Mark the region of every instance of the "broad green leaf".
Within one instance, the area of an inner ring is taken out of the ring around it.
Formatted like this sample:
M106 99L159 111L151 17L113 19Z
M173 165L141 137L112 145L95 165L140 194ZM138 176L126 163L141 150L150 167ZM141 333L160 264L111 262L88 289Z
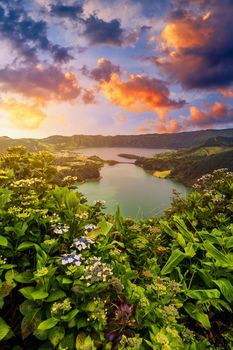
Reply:
M233 248L233 236L229 238L227 238L225 244L226 242L226 247L229 249Z
M43 290L34 290L36 291L32 292L32 295L31 293L33 300L35 300L44 299L48 297L49 294Z
M193 244L189 242L187 246L185 248L185 256L189 258L191 258L195 256L196 252L194 248L194 244Z
M78 314L79 310L75 309L73 310L72 310L65 315L60 317L62 318L61 319L67 322L69 322L71 320Z
M206 329L212 328L209 320L208 315L201 311L193 304L188 302L184 304L184 308L185 310L190 316L191 317L200 323Z
M176 224L176 226L181 234L187 239L190 241L194 242L195 240L192 232L189 231L183 219L182 220L179 216L175 215L174 214L173 219Z
M40 323L38 327L39 330L45 330L50 329L56 326L59 321L59 320L53 317L51 318L50 318Z
M4 320L0 317L0 341L4 339L7 335L10 330L10 328Z
M213 286L211 274L210 276L209 272L205 269L201 269L197 268L197 266L196 265L192 265L192 268L196 270L198 274L207 287L211 288Z
M75 348L75 342L74 333L69 333L71 334L67 334L60 344L61 346L61 348L69 350L74 350Z
M32 281L33 275L31 271L27 271L20 273L15 276L14 279L16 281L22 283L30 283Z
M32 293L33 292L35 291L35 288L30 286L28 287L21 288L19 291L23 294L23 295L26 299L33 300Z
M32 242L24 242L20 244L17 248L17 250L24 250L35 246L36 244Z
M21 323L21 328L22 338L24 339L30 335L37 327L38 325L41 321L41 310L38 308L31 312L29 314L25 315Z
M44 340L48 339L49 330L38 330L38 327L33 333L33 334L36 338L40 340Z
M178 249L175 249L172 253L170 257L164 267L162 268L161 273L163 275L171 273L171 272L174 268L175 267L185 258L185 254Z
M47 302L51 302L56 301L65 297L66 295L66 294L63 290L59 289L61 290L56 290L52 292L51 291L47 299L46 300Z
M30 300L26 300L21 304L20 304L19 308L22 315L26 316L26 315L36 312L38 309L38 304L37 306L36 302Z
M224 254L218 249L213 246L214 245L210 243L206 241L205 240L204 244L203 244L206 250L209 257L214 258L219 265L220 266L225 267L229 266L229 261L225 254Z
M178 232L177 236L176 240L177 238L177 241L182 248L185 248L186 246L186 242L181 233Z
M0 235L0 246L4 246L7 247L8 245L8 241L4 236Z
M220 278L222 279L214 280L213 281L219 288L221 292L225 298L229 303L233 303L233 287L230 281L224 278Z
M220 298L220 292L216 289L210 289L208 290L190 290L185 294L190 298L205 301L208 299Z
M56 347L63 339L65 335L65 331L64 327L59 326L61 327L55 326L57 327L55 327L49 331L49 333L48 338L54 347Z

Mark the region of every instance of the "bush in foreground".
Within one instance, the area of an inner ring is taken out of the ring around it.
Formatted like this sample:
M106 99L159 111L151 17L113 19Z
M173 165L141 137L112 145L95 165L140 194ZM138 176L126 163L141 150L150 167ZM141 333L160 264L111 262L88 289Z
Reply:
M222 169L199 180L192 193L184 199L175 196L172 206L162 218L153 218L142 220L121 217L118 209L115 216L102 213L103 202L98 201L90 207L80 194L53 185L44 177L37 178L22 168L16 179L10 164L0 191L0 305L1 309L0 326L1 349L60 349L79 349L83 350L106 349L165 349L203 350L231 349L233 345L233 321L232 317L233 295L233 233L232 214L233 174Z

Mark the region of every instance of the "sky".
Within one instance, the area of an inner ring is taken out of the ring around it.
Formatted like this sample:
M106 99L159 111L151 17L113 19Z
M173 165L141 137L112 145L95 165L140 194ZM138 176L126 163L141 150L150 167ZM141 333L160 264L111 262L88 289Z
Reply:
M0 0L0 37L1 43L0 66L0 136L42 138L50 135L99 134L106 135L156 133L172 133L195 130L233 128L233 0L66 0Z

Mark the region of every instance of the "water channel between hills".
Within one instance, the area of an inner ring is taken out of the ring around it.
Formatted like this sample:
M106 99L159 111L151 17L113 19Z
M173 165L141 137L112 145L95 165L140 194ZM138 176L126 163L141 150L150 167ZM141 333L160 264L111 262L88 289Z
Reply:
M159 179L146 172L133 164L134 160L130 160L125 158L119 157L118 154L125 153L148 157L152 156L159 153L163 153L167 150L161 149L127 148L113 147L115 148L90 148L77 150L78 152L89 156L96 155L105 160L116 160L122 162L113 166L105 165L101 170L101 179L89 181L78 185L78 190L86 196L90 204L94 201L100 199L106 201L106 208L105 212L115 212L117 204L120 204L121 214L125 216L139 217L158 216L162 215L165 209L167 209L170 205L174 189L183 195L189 193L190 189L179 183L170 179Z

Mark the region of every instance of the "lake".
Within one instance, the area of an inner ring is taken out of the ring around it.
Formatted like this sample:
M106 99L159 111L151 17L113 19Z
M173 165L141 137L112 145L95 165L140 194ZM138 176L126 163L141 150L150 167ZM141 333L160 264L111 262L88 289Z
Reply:
M78 152L87 155L96 155L105 160L111 159L126 162L112 166L106 165L101 169L101 180L88 181L78 186L78 190L87 197L89 204L98 199L106 201L106 208L105 212L115 212L117 204L119 203L122 215L127 216L138 217L159 216L163 214L164 210L170 206L173 188L184 195L190 192L190 189L181 184L169 179L159 179L146 172L133 164L125 163L129 161L132 162L134 161L118 157L118 154L125 153L146 156L152 156L157 153L165 152L167 150L132 148L115 148L93 148L78 150Z

